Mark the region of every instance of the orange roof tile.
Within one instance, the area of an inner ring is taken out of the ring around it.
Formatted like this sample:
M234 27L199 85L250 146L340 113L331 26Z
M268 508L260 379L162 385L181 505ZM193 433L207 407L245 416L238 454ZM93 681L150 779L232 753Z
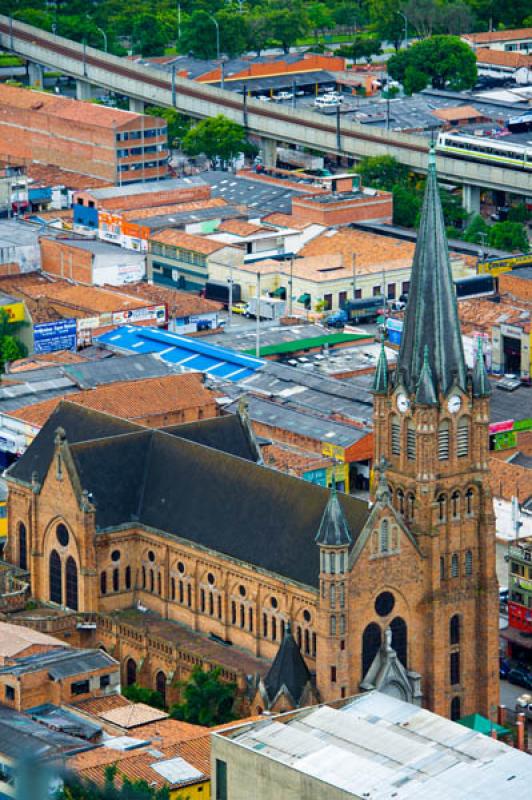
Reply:
M39 183L43 183L49 186L63 185L72 190L82 190L109 187L111 184L107 181L78 173L69 171L56 166L36 162L32 162L27 167L27 176ZM72 211L70 208L69 212L72 216ZM55 212L57 216L59 212Z
M203 409L219 395L204 387L202 375L198 373L185 373L141 380L108 384L67 396L69 401L88 408L132 420L138 420L150 416L162 415L185 409L199 408ZM59 396L42 402L29 405L12 412L12 416L36 427L42 427L63 398Z
M333 466L334 462L332 458L328 458L312 452L306 451L286 445L282 443L277 442L267 447L266 462L270 465L281 471L301 476L305 471L325 468Z
M465 119L477 119L484 116L483 112L482 112L470 105L461 106L437 109L432 112L434 115L443 120L450 121Z
M518 301L506 302L503 296L500 303L495 304L488 300L476 299L459 302L458 307L459 317L463 333L469 334L477 331L490 332L493 326L502 323L521 327L526 331L530 331L530 306L525 303L521 307Z
M256 225L243 220L233 219L229 219L222 222L217 229L218 232L227 232L242 237L246 237L258 233L263 233L268 232L269 229L265 229L263 225Z
M137 308L142 308L148 304L144 301L118 291L114 292L99 287L73 284L61 281L55 281L45 284L31 284L24 288L25 294L35 299L44 297L51 301L92 314L115 312ZM68 247L69 242L65 240L64 245Z
M302 219L292 214L286 214L279 212L274 212L262 218L262 222L281 227L289 228L293 228L297 230L302 230L316 223Z
M211 198L206 200L200 200L182 203L177 203L140 209L124 211L121 216L127 220L136 220L174 213L178 213L201 210L202 209L219 208L227 206L227 202L222 198Z
M411 266L415 247L414 243L390 237L385 237L374 234L347 228L329 230L314 238L299 251L299 256L319 256L324 266L330 263L330 257L336 255L341 257L344 268L351 271L352 255L356 254L356 270L361 274L381 272L383 268L388 270ZM319 269L317 262L314 266Z
M165 744L174 743L185 741L205 734L205 727L196 725L173 719L169 718L143 724L137 727L135 732L135 736L151 739L158 738L162 739Z
M74 705L82 711L97 716L102 712L108 711L115 708L131 705L131 701L119 694L115 694L104 697L96 697L83 700Z
M0 264L0 276L3 277L3 276L16 275L21 273L21 269L19 264L15 262L10 262L8 263Z
M532 55L528 55L516 51L512 52L495 50L484 48L476 50L476 55L478 63L517 68L524 66L530 66L532 63Z
M169 318L177 318L194 314L208 313L222 309L223 304L208 300L190 292L178 290L163 286L141 282L124 285L118 289L121 293L130 294L144 299L151 304L165 304L168 310ZM107 286L103 287L111 291L117 291L117 287Z
M516 29L512 29L501 31L493 31L473 33L464 34L462 38L467 39L475 43L485 43L516 40L532 38L532 28L528 27L529 28Z
M41 367L59 364L81 363L87 360L82 354L76 352L65 350L42 354L33 354L32 356L12 362L9 366L9 374L31 370Z
M160 720L168 719L168 714L161 710L140 702L138 703L132 703L127 706L119 706L108 710L100 711L98 716L104 720L125 729L130 729Z
M224 248L233 246L226 243L215 241L198 235L190 234L174 229L166 229L151 236L151 241L154 241L179 247L183 249L208 255L218 251Z

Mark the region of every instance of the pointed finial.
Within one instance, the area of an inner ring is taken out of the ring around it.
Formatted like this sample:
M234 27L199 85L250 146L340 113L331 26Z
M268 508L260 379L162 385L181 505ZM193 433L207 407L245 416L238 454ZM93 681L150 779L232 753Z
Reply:
M475 363L473 368L472 381L473 395L476 397L488 397L491 393L491 388L485 365L483 354L483 340L479 335L477 342L477 353Z
M57 446L61 445L66 439L66 433L63 427L59 426L55 431L54 443Z
M386 502L390 500L390 493L386 476L387 469L390 465L383 454L377 468L379 472L379 477L377 489L375 495L377 501Z
M381 335L381 346L374 377L373 386L373 391L378 394L386 394L388 387L388 367L384 342L384 332Z
M433 379L432 371L429 358L429 346L425 344L423 352L423 363L419 380L416 392L416 402L422 405L433 405L437 404L437 397Z
M428 165L429 169L436 169L436 152L435 145L434 141L431 141L428 156Z

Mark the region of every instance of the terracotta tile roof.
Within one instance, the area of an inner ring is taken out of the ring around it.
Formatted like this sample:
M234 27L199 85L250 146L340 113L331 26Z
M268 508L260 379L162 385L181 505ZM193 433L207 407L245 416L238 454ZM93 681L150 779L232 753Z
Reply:
M504 451L506 458L495 457L495 455L490 454L489 465L489 480L494 497L511 501L514 496L522 503L532 496L532 470L520 464L515 464L506 460L512 456L521 452L520 447L516 450L510 451Z
M295 215L291 214L286 214L279 212L274 212L262 218L262 222L281 227L289 228L293 228L297 230L302 230L316 223L301 219Z
M130 729L160 720L167 719L168 715L166 712L143 703L133 703L126 706L120 706L100 712L98 716L104 720L125 729Z
M136 220L174 213L180 213L205 209L226 207L229 204L222 198L211 198L207 200L201 200L182 203L176 203L168 205L151 207L140 209L125 211L121 214L125 220Z
M216 231L231 233L238 236L245 237L258 233L264 233L269 231L261 225L256 225L243 220L233 219L229 219L222 222Z
M166 229L151 236L151 240L165 244L169 244L183 249L208 255L227 247L233 246L222 242L218 242L198 235L190 234L174 229Z
M122 286L118 289L122 293L134 295L146 301L150 304L165 304L168 310L169 318L176 318L222 310L223 304L208 300L190 292L182 291L157 285L141 282ZM103 287L112 291L117 291L116 287L107 286Z
M0 264L0 277L20 274L21 270L19 264L14 262L10 262L8 263Z
M530 307L524 303L522 307L516 301L506 302L502 298L500 303L495 304L487 300L476 299L465 301L460 301L458 305L459 317L463 333L470 334L476 331L491 332L492 327L502 323L521 327L526 331L530 331Z
M96 314L127 310L135 308L142 308L148 304L144 301L118 291L114 292L99 287L73 284L61 281L55 281L44 284L30 284L24 288L24 292L29 297L37 298L44 297L53 303L55 301L59 304L91 314Z
M73 123L80 123L113 130L119 129L129 124L134 119L141 119L144 115L119 109L110 108L106 106L76 100L62 96L50 94L43 92L0 84L0 104L31 111L35 114L48 114ZM153 126L166 124L162 119L151 117L146 117Z
M47 646L50 648L66 647L65 643L56 638L27 627L0 622L0 659L3 659L15 656L22 651L33 645L38 645Z
M104 385L68 396L69 401L88 408L131 420L138 420L148 416L169 414L176 411L196 408L203 409L219 395L204 387L202 375L198 373L187 373ZM63 398L59 396L42 402L29 405L12 412L12 416L36 427L42 427Z
M475 43L489 43L493 42L517 40L523 39L532 38L532 28L517 29L512 29L501 31L495 31L472 33L465 34L461 37Z
M33 162L26 167L28 177L40 183L43 183L48 186L58 186L63 185L72 190L83 190L91 188L103 188L112 185L108 181L84 175L80 173L68 171L57 166Z
M455 107L436 109L432 113L440 119L447 121L451 121L465 119L477 119L484 116L483 112L480 111L470 105L464 105Z
M137 727L134 736L152 740L158 737L162 739L165 745L186 741L192 738L205 735L205 728L200 726L173 719L167 718L155 722L151 722L143 724Z
M9 374L16 373L51 365L79 363L85 362L87 360L81 353L65 350L48 353L37 354L12 362L9 366Z
M131 702L122 695L116 694L103 697L86 699L74 704L82 711L97 716L110 710L117 708L131 705Z
M356 269L360 274L375 273L380 272L384 269L388 270L411 266L415 247L414 243L347 228L329 230L321 234L305 245L299 252L299 256L321 256L323 267L330 263L330 257L334 255L341 256L345 268L351 271L352 253L356 254Z
M483 48L475 50L478 63L517 68L524 66L528 66L532 64L532 55L528 55L515 51L512 52L495 50Z
M333 459L321 456L321 455L285 445L281 443L276 443L267 447L266 460L267 464L281 471L300 476L307 471L332 467L334 463Z

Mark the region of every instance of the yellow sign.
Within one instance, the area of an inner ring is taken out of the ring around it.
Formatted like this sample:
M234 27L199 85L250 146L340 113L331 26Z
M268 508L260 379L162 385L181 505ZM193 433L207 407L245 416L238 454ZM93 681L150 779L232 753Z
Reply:
M487 261L479 261L477 265L477 270L478 274L488 274L496 276L520 266L527 266L532 265L532 254L522 255L505 258L495 259Z
M24 321L24 305L21 301L3 305L0 307L8 314L10 323L20 322Z
M345 458L345 451L342 447L335 445L331 443L322 443L322 454L343 461Z

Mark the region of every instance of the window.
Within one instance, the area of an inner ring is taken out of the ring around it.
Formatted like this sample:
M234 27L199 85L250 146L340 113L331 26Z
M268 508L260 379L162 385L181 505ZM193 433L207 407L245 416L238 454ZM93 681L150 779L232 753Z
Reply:
M150 592L154 593L154 571L155 570L151 569L149 575L149 588Z
M330 574L335 574L336 570L335 567L336 566L335 561L335 553L330 552L329 557L329 570Z
M445 579L445 558L442 556L440 556L440 578L441 580Z
M449 625L449 640L451 645L455 645L459 644L460 640L460 618L458 614L456 614L451 617Z
M90 691L90 687L89 680L84 680L82 681L76 681L71 684L71 695L75 696L88 693Z
M458 421L457 432L457 454L458 458L467 456L469 452L469 431L470 427L468 418L463 417Z
M332 308L332 294L324 294L324 310L331 310Z
M129 658L126 663L126 685L130 686L136 682L137 670L136 663L133 658Z
M6 684L5 687L5 697L6 701L14 701L15 699L15 688L11 686Z
M414 518L415 504L415 498L414 494L410 493L407 496L407 517L412 520Z
M60 523L56 529L56 535L58 543L63 547L67 547L69 540L69 535L68 530L64 524Z
M387 519L382 520L380 528L379 547L381 553L385 553L389 552L389 523Z
M243 604L241 604L240 607L240 628L244 628L245 626L245 608Z
M100 675L100 679L99 686L100 684L100 689L103 689L109 686L111 682L110 675L102 675L101 677Z
M345 585L344 583L340 583L338 588L339 590L339 607L344 609L345 605ZM307 621L310 621L310 613L309 616L309 620Z
M50 555L49 562L49 584L50 600L55 603L62 604L62 570L60 557L57 551L53 550Z
M231 624L235 625L236 623L236 605L235 601L231 601Z
M404 493L402 489L398 489L396 494L397 500L397 506L400 514L404 514Z
M330 586L330 604L331 608L334 608L336 604L336 587L333 583Z
M213 593L209 591L209 612L210 616L214 616L214 600Z
M204 613L206 608L205 601L205 590L201 588L200 595L200 609L201 613Z
M381 645L381 631L379 626L375 623L370 623L364 630L362 638L362 676L365 677L374 659L378 652Z
M362 290L360 289L355 289L354 298L355 299L361 299L362 297Z
M341 614L339 620L339 631L340 635L344 635L346 630L345 617L345 615Z
M415 460L416 456L416 432L414 423L410 420L407 424L407 456L408 460Z
M451 562L451 577L456 579L459 575L459 565L458 556L456 553L452 555Z
M125 569L125 586L126 590L130 590L131 588L131 568L132 567L128 566Z
M379 285L375 285L374 287L373 285L372 293L374 297L380 296L381 292L381 286Z
M305 654L310 654L310 637L309 630L305 628L304 635L304 648Z
M19 527L18 533L19 555L19 564L20 568L26 570L28 566L27 563L27 534L26 527L24 523L20 522L18 527Z
M268 638L268 618L266 614L263 614L263 634L264 638Z
M379 594L375 601L374 607L376 612L379 616L384 617L390 614L393 610L395 603L395 599L393 594L388 591L384 591Z
M335 615L331 615L330 620L330 635L332 636L336 636L336 617Z
M119 570L118 568L114 568L112 574L112 579L113 591L118 593L119 589Z
M454 491L451 497L451 501L452 515L453 519L457 519L459 517L460 505L460 494L458 491Z
M438 457L440 461L449 459L449 422L445 419L440 425L438 431Z
M466 513L468 516L473 514L473 497L474 493L472 489L470 487L467 491L465 496L466 500Z
M410 289L410 282L408 281L402 283L402 294L408 294Z
M250 607L248 610L248 624L249 630L252 634L254 626L253 617L253 609ZM221 612L219 616L221 617Z
M339 302L339 309L343 308L347 301L347 292L345 291L341 291L343 292L339 292L338 300Z
M460 651L450 653L450 681L451 685L456 685L460 683Z
M337 677L337 673L336 666L331 666L331 683L336 683Z
M162 696L163 705L166 706L166 676L164 672L160 671L156 674L155 690Z
M441 523L445 520L445 515L446 497L444 494L440 494L437 499L438 507L438 518Z
M76 563L73 557L69 556L66 563L66 606L71 609L77 611L78 609L78 571Z
M450 709L450 717L452 721L458 721L461 716L461 701L459 697L454 697L451 702Z
M142 588L145 589L146 587L146 570L145 566L142 566Z
M216 758L215 773L216 771L216 800L227 800L227 765L225 761Z
M103 570L100 575L100 592L103 596L107 593L107 573Z
M392 634L392 646L402 664L407 668L407 626L404 620L400 617L396 617L391 622L390 627Z
M401 450L400 445L400 423L398 418L394 416L391 421L391 451L392 455L400 455Z
M277 637L277 621L275 617L272 617L271 624L271 637L273 641L275 641Z
M396 284L394 283L389 283L387 287L387 298L390 300L394 300L396 297Z
M182 603L184 602L184 585L182 579L178 581L179 602Z
M466 576L471 576L473 571L473 556L471 550L467 550L465 556L465 572Z

